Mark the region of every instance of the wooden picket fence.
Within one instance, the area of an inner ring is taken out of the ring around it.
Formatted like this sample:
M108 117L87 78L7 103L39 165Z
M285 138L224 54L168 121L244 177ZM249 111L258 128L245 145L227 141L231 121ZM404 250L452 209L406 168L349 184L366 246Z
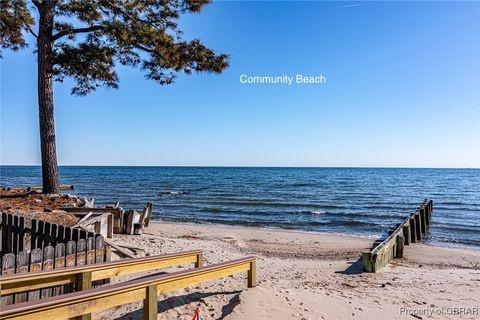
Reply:
M8 275L19 273L30 272L105 262L111 260L111 247L105 244L103 235L77 228L69 227L32 219L30 233L25 227L24 217L3 213L1 213L1 236L0 275ZM2 306L48 297L66 292L72 292L76 290L73 284L60 286L23 293L7 295L0 297ZM24 247L29 243L30 250ZM30 242L26 237L30 234Z
M103 236L99 235L85 238L81 238L77 241L70 240L66 244L62 243L58 243L54 246L48 245L43 248L37 248L30 251L21 251L16 254L10 253L6 254L1 257L1 275L10 275L16 273L32 272L44 270L48 270L74 266L102 263L111 260L111 251L110 246L105 245ZM35 290L25 293L6 295L1 297L1 306L17 303L30 301L75 291L76 289L74 284L68 284L39 290Z
M40 248L41 249L48 246L54 246L59 243L63 243L65 244L72 240L76 242L81 239L87 239L90 237L95 237L96 234L93 232L89 232L80 228L74 227L67 227L60 225L50 223L40 220L32 219L30 235L31 235L31 241L30 245L32 250Z
M1 214L0 229L1 235L0 239L1 243L1 255L8 253L13 253L15 254L24 250L24 238L25 224L24 217L21 217L14 215L3 213Z

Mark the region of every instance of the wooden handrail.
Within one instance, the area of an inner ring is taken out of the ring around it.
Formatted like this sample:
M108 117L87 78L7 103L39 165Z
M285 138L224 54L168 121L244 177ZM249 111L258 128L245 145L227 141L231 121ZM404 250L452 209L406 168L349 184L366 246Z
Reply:
M178 289L192 286L201 283L243 272L248 272L248 287L254 287L256 281L255 277L256 261L252 256L227 262L168 274L157 275L103 287L81 291L35 301L6 306L0 312L0 319L62 319L80 316L84 314L103 311L116 306L143 300L145 319L156 319L158 295Z
M201 250L195 250L177 253L147 257L124 260L113 262L64 268L10 275L0 276L0 289L1 295L5 295L72 283L82 282L87 277L92 281L107 279L112 277L154 270L167 267L192 263L197 267L202 266L203 260L203 254ZM84 283L84 289L89 288L91 284Z

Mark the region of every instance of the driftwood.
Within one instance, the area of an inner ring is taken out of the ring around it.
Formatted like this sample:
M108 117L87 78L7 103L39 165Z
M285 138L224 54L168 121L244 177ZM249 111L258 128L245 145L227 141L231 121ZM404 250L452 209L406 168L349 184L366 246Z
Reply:
M88 213L81 218L74 227L78 227L78 226L82 225L82 223L89 219L92 215L94 213L90 212Z
M136 256L125 250L118 245L106 239L104 239L105 243L107 244L116 250L123 255L129 258L136 258Z
M127 251L123 249L118 245L109 240L105 239L104 238L104 243L110 246L126 257L131 258L136 258L136 256ZM88 230L84 227L80 226L79 228L83 229L83 230L88 232L90 230ZM77 264L78 266L78 263Z

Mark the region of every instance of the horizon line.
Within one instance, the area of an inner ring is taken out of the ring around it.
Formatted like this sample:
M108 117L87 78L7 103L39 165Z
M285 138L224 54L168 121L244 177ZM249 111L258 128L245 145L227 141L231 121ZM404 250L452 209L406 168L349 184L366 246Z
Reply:
M132 167L157 168L161 167L170 168L237 168L328 168L349 169L347 168L356 169L455 169L476 170L480 169L480 167L426 167L404 166L293 166L271 165L143 165L101 164L97 165L93 164L69 164L65 165L59 165L59 167ZM0 164L0 167L41 167L41 164Z

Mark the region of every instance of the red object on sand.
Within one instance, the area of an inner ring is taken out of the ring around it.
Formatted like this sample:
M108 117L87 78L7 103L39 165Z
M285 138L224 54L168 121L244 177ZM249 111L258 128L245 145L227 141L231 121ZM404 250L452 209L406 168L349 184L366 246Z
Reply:
M199 313L199 309L197 306L197 308L192 319L193 320L197 320L197 317Z

